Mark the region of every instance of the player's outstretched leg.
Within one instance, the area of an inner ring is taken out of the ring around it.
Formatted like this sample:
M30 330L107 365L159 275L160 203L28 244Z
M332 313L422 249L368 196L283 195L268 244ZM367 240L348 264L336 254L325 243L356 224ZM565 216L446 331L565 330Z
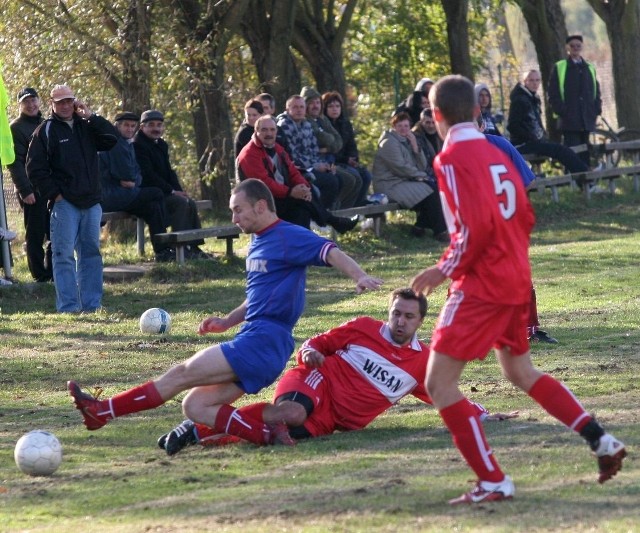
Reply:
M82 391L79 385L73 381L69 381L67 385L69 393L72 397L76 407L83 415L85 426L90 430L97 430L114 418L141 411L155 408L163 404L165 400L161 397L153 380L128 390L108 399L102 400Z
M494 483L486 481L477 481L475 488L471 491L463 494L459 497L448 501L450 505L482 503L499 501L511 499L515 493L515 486L510 476L506 475L501 482Z

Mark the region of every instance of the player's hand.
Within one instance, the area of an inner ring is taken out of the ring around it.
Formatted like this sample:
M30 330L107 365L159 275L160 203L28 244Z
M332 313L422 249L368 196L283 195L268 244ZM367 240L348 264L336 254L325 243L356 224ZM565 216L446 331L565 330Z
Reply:
M203 320L200 324L198 328L198 335L204 335L208 333L220 333L226 331L229 327L229 326L225 318L212 316Z
M305 366L312 368L319 368L324 363L325 357L322 353L312 349L307 349L301 354L301 359Z
M374 290L378 290L383 283L382 279L366 275L358 279L356 286L356 293L360 294L367 289Z
M513 411L509 413L498 413L488 414L484 420L491 421L502 421L519 417L519 411Z
M414 278L411 283L411 288L417 293L423 293L427 296L438 286L445 281L446 277L436 266L434 266L424 270L415 277Z

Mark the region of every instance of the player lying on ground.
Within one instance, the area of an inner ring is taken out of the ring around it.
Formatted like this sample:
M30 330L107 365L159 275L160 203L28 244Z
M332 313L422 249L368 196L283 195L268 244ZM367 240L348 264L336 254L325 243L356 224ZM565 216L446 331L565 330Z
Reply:
M623 444L605 431L564 385L549 375L536 370L531 361L525 329L530 299L531 271L528 256L529 238L534 222L534 215L520 176L507 155L494 146L478 131L473 122L479 111L471 81L461 76L448 76L436 82L429 95L438 132L444 140L443 150L436 157L434 165L452 243L437 264L420 272L412 282L413 290L428 294L448 278L452 280L448 298L440 313L433 335L427 373L427 390L461 453L478 478L475 489L451 500L450 504L463 504L510 499L516 490L511 478L503 473L487 442L477 414L459 389L459 379L468 361L484 358L493 347L504 376L524 391L550 414L583 437L598 458L600 484L607 481L621 469L626 452Z
M425 374L429 347L417 339L416 332L423 322L427 309L427 299L407 288L394 290L390 297L387 323L368 317L359 317L325 333L316 336L304 343L297 355L298 366L287 371L276 386L274 403L257 403L237 409L226 428L213 428L187 420L159 439L158 443L171 456L189 444L218 445L242 439L258 444L265 444L264 432L268 426L283 422L288 426L292 437L299 439L330 434L337 430L345 431L361 429L401 399L410 394L427 403L432 403L424 388ZM482 419L505 419L517 416L517 412L491 415L479 405L469 402L471 408Z
M191 389L183 402L183 411L190 419L223 430L232 423L235 410L230 404L246 393L253 394L270 385L282 372L295 346L292 330L304 308L307 265L333 266L356 282L356 292L379 288L382 281L367 275L355 261L338 249L335 243L316 235L309 230L277 219L273 197L263 182L248 178L233 190L230 201L233 222L245 232L255 234L246 260L247 280L245 301L225 317L210 316L199 325L199 334L222 332L244 321L244 325L232 341L214 345L200 351L183 363L176 365L160 377L108 399L99 400L83 392L75 381L68 382L68 389L83 417L88 430L97 430L114 418L157 407L183 391ZM278 440L280 431L285 439L290 439L284 424L276 424L266 430L264 437L269 442Z

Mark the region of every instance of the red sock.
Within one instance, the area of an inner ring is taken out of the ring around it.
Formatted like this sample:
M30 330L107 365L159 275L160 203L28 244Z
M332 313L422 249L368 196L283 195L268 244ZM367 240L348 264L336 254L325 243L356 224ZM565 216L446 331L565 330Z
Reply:
M580 403L569 389L559 381L547 374L545 374L537 380L528 392L529 396L533 399L550 414L571 429L579 433L582 428L588 423L591 417L584 409Z
M265 408L271 403L265 402L251 404L238 408L238 412L244 417L246 416L250 419L264 421L263 414Z
M239 437L218 432L215 429L200 423L195 423L195 430L198 444L205 446L223 446L232 443L241 441Z
M480 481L501 482L505 477L493 455L492 451L487 444L483 428L476 411L466 398L441 410L440 415L452 435L454 443L469 465L476 474Z
M248 414L239 412L239 410L230 405L225 404L221 406L218 412L213 429L220 433L225 433L239 437L258 445L264 445L269 442L270 434L269 428L259 419L255 419Z
M141 411L155 408L163 404L164 400L160 396L153 381L151 381L119 394L109 399L100 401L100 405L101 413L114 418Z

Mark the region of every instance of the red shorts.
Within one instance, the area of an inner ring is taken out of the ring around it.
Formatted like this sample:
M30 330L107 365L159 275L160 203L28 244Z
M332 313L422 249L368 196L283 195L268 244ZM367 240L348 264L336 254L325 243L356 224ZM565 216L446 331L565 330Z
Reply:
M274 394L274 400L285 394L298 392L308 397L313 402L313 410L303 425L313 437L330 434L334 432L336 428L332 411L331 402L328 384L325 378L318 370L301 366L297 366L286 371L282 378L278 382Z
M502 305L464 296L463 291L454 291L449 296L440 313L431 342L432 350L445 354L455 359L470 361L476 359L484 359L492 348L510 348L512 355L521 355L529 351L529 344L527 336L527 324L529 313L529 303L516 305Z

